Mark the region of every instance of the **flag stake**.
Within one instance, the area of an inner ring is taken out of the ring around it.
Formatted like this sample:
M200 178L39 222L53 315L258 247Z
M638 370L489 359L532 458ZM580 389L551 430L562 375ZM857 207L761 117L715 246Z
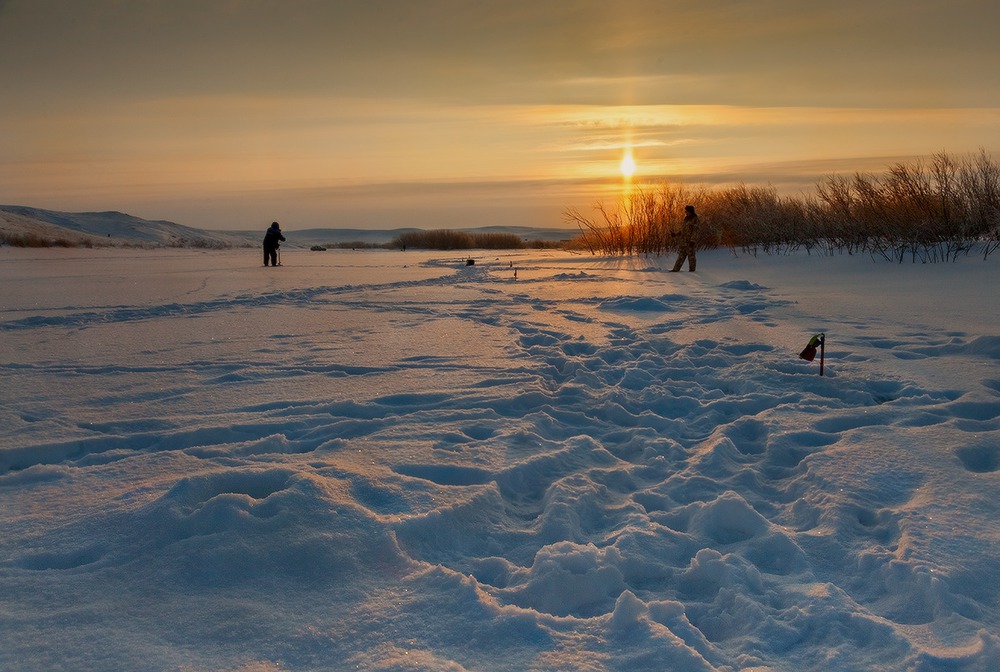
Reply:
M824 375L825 349L825 335L821 335L819 343L820 345L820 367L819 371L820 377Z

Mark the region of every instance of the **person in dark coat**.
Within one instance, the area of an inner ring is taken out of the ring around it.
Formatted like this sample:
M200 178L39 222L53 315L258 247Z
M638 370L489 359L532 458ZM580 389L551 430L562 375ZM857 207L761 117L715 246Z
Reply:
M266 232L263 241L263 262L265 267L269 265L269 259L272 266L278 266L277 253L280 241L286 240L282 234L278 222L273 222Z
M686 213L683 222L677 260L670 272L679 272L685 260L687 260L689 273L696 271L696 259L697 237L699 223L699 219L692 204L685 206Z

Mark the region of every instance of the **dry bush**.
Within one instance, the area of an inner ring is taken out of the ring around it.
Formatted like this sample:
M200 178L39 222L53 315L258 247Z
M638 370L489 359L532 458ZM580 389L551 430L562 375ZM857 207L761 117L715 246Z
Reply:
M781 197L773 186L740 185L712 190L691 191L675 185L665 185L658 191L637 190L621 200L617 208L611 210L600 203L593 207L597 216L587 216L575 210L564 211L564 219L580 229L579 245L597 255L663 254L674 250L685 204L694 204L702 222L698 247L725 246L746 253L785 253L804 248L811 253L867 253L887 260L921 262L950 261L979 248L985 258L1000 248L1000 168L983 149L976 155L960 158L944 153L935 154L928 160L893 164L883 173L857 173L850 177L832 175L818 182L815 194L799 198Z
M563 212L563 220L577 227L582 235L576 241L592 254L615 255L649 254L660 255L678 249L678 235L683 218L684 205L694 203L697 207L701 192L693 192L682 186L664 183L658 190L651 191L638 188L622 197L617 208L612 211L599 202L593 206L596 216L588 216L575 209L568 209Z
M525 246L524 241L518 236L514 234L496 233L471 233L449 230L422 231L406 232L394 238L390 246L396 248L406 248L448 250L489 249L519 249Z
M792 251L802 246L810 248L814 245L806 217L806 209L803 202L779 196L776 189L771 186L750 186L741 184L711 194L703 204L701 218L712 224L719 243L733 250L739 249L755 255L759 252L770 254Z
M626 219L628 214L621 208L613 211L609 210L600 203L594 206L600 218L589 218L573 208L563 212L564 220L577 226L581 232L580 241L592 254L617 255L630 255L636 252L630 244L630 234L626 231L627 227Z
M67 248L84 246L91 247L92 241L78 242L73 241L63 238L51 238L45 237L35 234L27 233L23 234L10 232L0 232L0 243L9 245L13 247L39 248L46 247L62 247Z
M525 243L520 237L515 234L499 233L472 233L473 247L480 249L520 249L525 247Z
M834 247L851 252L865 250L878 257L895 261L931 262L953 260L980 245L986 257L1000 245L1000 169L985 152L981 151L978 155L959 160L945 153L934 154L929 162L894 163L884 174L856 174L850 179L832 176L817 185L820 206L810 216L819 223L818 231L833 242Z
M393 242L396 247L405 248L452 250L471 249L473 245L472 237L467 233L448 230L432 230L430 231L417 231L403 233L396 237Z
M966 236L982 243L984 259L1000 247L1000 168L983 149L978 154L965 160L959 172L957 190L964 209Z

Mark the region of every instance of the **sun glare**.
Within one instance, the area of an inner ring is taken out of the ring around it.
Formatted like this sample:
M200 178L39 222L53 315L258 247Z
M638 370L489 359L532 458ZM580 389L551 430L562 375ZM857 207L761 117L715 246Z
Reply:
M626 179L630 179L634 174L636 169L636 165L630 149L626 149L625 153L620 164L620 169L622 176Z

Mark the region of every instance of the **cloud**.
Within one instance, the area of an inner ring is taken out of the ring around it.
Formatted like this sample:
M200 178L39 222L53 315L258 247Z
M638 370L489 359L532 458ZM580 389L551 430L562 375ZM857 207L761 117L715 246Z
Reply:
M1000 105L1000 92L989 86L1000 57L992 46L992 26L1000 21L1000 6L990 0L970 0L957 5L923 0L872 2L850 0L825 6L774 0L689 2L654 0L578 0L571 5L523 0L496 3L432 0L417 3L398 0L340 3L299 0L293 9L279 2L151 2L27 0L9 3L0 32L0 84L45 94L57 89L85 97L88 92L121 95L154 91L294 94L308 92L367 97L419 97L442 101L543 102L597 102L611 104L714 104L885 105L891 100L926 105L934 100L958 99L961 105Z

